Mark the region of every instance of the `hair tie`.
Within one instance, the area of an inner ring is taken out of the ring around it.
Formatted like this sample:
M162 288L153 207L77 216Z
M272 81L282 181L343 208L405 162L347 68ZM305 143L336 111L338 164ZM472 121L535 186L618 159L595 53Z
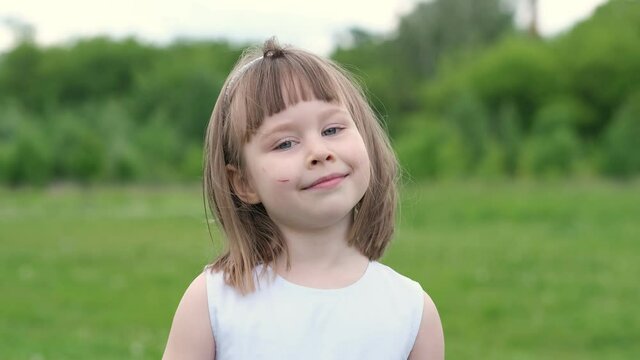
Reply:
M284 56L284 50L282 49L268 49L263 53L263 57L269 57L276 58Z

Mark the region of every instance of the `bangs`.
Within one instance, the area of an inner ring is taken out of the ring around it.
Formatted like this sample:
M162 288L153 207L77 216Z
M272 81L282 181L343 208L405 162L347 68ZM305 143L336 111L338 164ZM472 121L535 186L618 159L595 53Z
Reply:
M335 69L307 54L303 57L298 55L294 50L279 57L266 57L259 60L240 75L237 87L232 90L228 122L230 133L236 139L228 139L235 142L236 146L248 142L262 124L264 118L274 115L302 101L321 100L321 101L343 103L338 91L342 87L335 73Z

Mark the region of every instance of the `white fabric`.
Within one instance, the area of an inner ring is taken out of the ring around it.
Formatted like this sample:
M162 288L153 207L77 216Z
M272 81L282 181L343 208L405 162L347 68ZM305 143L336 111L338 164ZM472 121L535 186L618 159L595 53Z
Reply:
M254 269L254 278L259 280L257 291L244 297L225 283L221 272L213 272L205 267L209 311L216 347L216 360L303 359L343 360L356 359L380 360L407 359L415 341L422 316L424 297L420 284L396 272L391 268L376 261L371 261L362 277L352 285L338 289L318 289L306 287L292 283L275 274L272 268L267 266L267 276L260 276L262 265Z

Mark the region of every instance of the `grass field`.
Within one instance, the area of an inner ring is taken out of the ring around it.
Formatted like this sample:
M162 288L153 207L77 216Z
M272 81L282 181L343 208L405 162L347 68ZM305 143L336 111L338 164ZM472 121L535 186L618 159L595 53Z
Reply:
M403 200L397 236L382 262L419 281L436 302L444 324L448 359L632 359L640 355L640 285L640 182L621 184L608 182L588 181L539 184L529 183L414 184L403 189ZM176 305L189 282L214 255L218 245L211 242L204 218L200 189L196 186L164 188L123 188L27 190L13 191L0 189L0 359L160 359Z

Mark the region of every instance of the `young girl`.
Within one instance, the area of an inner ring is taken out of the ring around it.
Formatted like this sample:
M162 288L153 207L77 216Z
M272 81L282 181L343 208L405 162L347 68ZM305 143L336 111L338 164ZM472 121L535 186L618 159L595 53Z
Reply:
M360 89L344 70L334 63L299 49L279 46L274 39L268 39L261 49L251 49L245 53L228 78L215 105L206 134L204 180L205 197L228 241L226 250L194 280L186 291L176 311L163 359L444 359L444 344L441 323L434 304L418 283L378 262L392 237L396 202L397 162L385 134Z

